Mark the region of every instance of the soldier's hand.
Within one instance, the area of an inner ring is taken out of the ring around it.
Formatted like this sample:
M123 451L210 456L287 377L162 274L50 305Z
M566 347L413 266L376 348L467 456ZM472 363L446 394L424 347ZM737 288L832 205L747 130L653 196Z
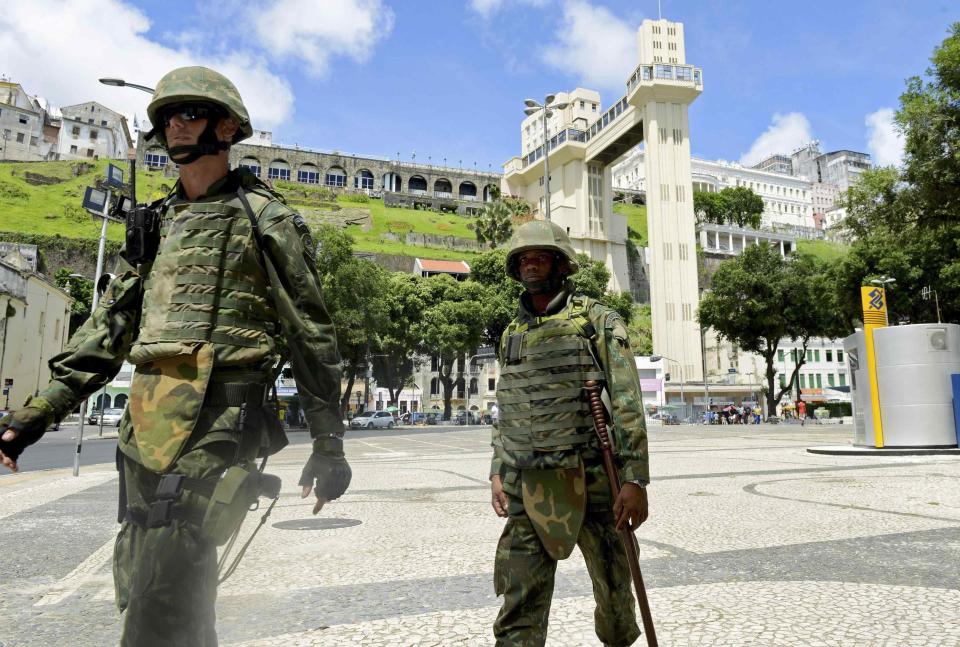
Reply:
M625 483L622 487L619 496L614 504L614 513L617 531L627 528L632 532L648 519L648 500L646 490L634 483Z
M53 420L52 409L47 405L43 407L27 406L15 412L7 414L0 419L0 463L14 472L18 471L17 460L26 447L38 441L43 435Z
M299 483L302 487L301 498L306 498L313 489L318 499L313 508L313 514L317 514L327 502L339 498L346 490L352 478L352 470L343 455L334 456L314 451L309 458L302 472Z
M491 502L494 512L500 517L508 517L507 509L508 503L507 495L503 490L502 481L500 475L495 475L491 477L491 490L492 498Z

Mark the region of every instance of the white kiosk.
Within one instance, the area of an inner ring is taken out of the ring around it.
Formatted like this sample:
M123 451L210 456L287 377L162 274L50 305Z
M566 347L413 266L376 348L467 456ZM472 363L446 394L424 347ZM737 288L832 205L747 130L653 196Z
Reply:
M854 445L861 447L886 448L957 448L957 436L954 418L951 374L960 373L960 325L939 323L884 327L873 330L876 386L872 389L865 332L860 330L843 340L851 375L854 424Z

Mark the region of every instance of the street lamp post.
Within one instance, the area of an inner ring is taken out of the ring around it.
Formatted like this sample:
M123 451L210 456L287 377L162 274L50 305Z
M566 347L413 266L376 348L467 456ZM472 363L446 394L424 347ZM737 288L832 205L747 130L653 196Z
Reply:
M563 110L570 104L566 102L554 103L555 94L547 94L542 104L532 99L526 99L524 112L530 117L540 111L542 115L543 139L544 177L544 212L546 220L551 220L550 211L550 193L549 182L550 178L549 167L549 137L547 125L547 119L553 116L553 110Z
M654 355L650 357L650 362L656 362L662 359L664 359L670 362L674 362L678 367L680 372L680 388L683 414L685 419L686 405L684 389L683 365L676 360L662 355Z

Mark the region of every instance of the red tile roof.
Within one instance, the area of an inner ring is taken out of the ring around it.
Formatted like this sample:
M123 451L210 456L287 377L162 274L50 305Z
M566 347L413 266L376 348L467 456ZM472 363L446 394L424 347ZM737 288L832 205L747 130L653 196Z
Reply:
M417 259L423 271L432 272L437 272L463 274L467 274L471 271L469 265L464 261L451 261L423 259Z

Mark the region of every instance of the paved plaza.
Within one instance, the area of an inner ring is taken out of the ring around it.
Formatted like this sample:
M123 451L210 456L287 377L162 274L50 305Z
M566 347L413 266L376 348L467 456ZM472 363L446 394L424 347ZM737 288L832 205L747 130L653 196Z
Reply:
M960 458L953 456L826 456L807 453L807 446L849 443L849 427L754 426L654 427L650 433L653 481L650 488L651 518L638 532L643 569L662 646L960 646ZM427 428L348 435L347 450L355 474L349 493L313 518L294 490L309 445L291 446L271 460L267 470L283 477L286 490L234 576L221 588L217 620L221 644L233 647L324 645L491 645L491 626L499 605L492 586L493 552L504 522L493 514L488 502L489 428ZM0 477L0 646L111 646L119 636L110 569L115 524L117 479L112 464L85 468L79 479L64 469ZM592 630L592 589L578 552L559 566L548 646L599 645ZM247 519L243 538L260 518L256 512Z

